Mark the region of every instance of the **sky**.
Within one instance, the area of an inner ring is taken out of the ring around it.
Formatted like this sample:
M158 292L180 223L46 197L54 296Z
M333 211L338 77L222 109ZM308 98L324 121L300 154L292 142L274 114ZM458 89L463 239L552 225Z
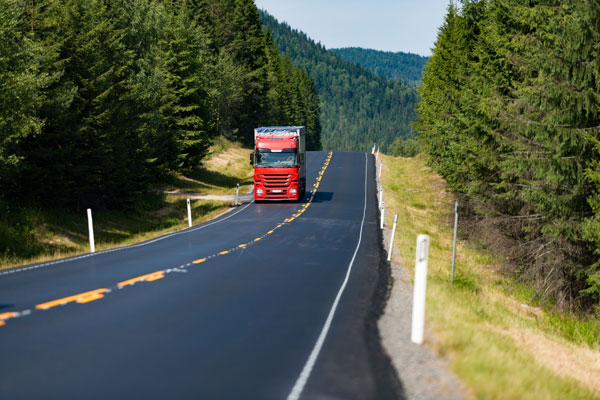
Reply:
M442 24L450 0L254 0L257 7L265 10L281 22L287 22L291 27L304 32L312 39L328 48L351 47L359 47L396 52L400 51L430 56L439 28Z

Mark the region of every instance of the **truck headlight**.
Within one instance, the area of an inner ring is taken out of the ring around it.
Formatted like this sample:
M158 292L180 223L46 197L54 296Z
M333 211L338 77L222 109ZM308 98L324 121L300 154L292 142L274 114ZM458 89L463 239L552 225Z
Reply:
M297 189L295 188L291 188L289 191L290 194L295 194L297 193Z
M262 194L264 193L263 189L259 188L257 190L256 188L256 193L258 194Z

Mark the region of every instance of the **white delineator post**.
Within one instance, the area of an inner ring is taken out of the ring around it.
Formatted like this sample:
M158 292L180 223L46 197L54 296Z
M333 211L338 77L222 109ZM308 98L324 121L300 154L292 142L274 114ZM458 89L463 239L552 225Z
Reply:
M396 213L395 215L393 225L393 227L390 242L388 254L387 261L390 261L391 260L395 234L397 223L397 219L398 217Z
M422 345L424 336L425 308L426 291L427 269L428 257L429 239L428 235L419 234L417 238L417 245L415 267L415 273L412 317L411 342Z
M381 176L383 164L382 159L380 162L380 166L378 176L378 178L381 178Z
M379 208L381 208L384 201L383 200L383 188L381 185L380 189L379 204Z
M239 182L236 187L236 191L235 200L234 206L237 206L238 204L239 187Z
M385 204L383 203L382 202L381 214L380 229L383 229L384 225L385 208Z
M188 226L191 227L192 227L192 222L191 205L189 197L187 200L187 204L188 222Z
M95 251L94 233L93 228L92 211L88 207L87 212L88 222L89 238L90 248L90 252L94 253Z
M373 146L371 154L374 154L375 153L375 149L376 145L375 143L374 146Z

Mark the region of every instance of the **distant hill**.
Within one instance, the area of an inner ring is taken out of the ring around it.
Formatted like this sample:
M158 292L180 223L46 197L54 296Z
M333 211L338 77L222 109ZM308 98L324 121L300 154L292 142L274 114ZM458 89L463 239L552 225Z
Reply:
M416 118L415 108L418 98L416 89L398 80L389 80L338 56L316 43L304 33L294 29L284 23L279 23L274 17L261 10L261 18L265 27L269 29L279 51L290 58L294 65L305 69L314 81L321 100L322 132L321 140L323 148L344 151L369 151L376 141L384 152L398 136L404 138L413 133L410 123Z
M349 61L354 62L378 75L386 77L390 79L401 80L410 85L416 85L420 84L423 69L429 58L415 54L400 52L395 53L354 47L347 47L349 48L330 49L331 52Z

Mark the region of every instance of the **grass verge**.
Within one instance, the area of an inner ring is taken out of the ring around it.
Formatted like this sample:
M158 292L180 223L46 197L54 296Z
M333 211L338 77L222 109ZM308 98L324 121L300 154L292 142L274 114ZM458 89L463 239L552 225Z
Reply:
M188 224L187 219L186 198L176 193L209 194L234 194L237 183L241 183L240 192L248 191L252 182L252 169L249 164L249 150L223 140L218 140L213 147L210 156L190 177L174 176L166 185L164 189L174 192L175 196L159 192L145 199L132 210L124 211L93 210L95 244L97 251L139 242L186 228ZM88 232L86 211L46 210L31 208L12 209L10 214L0 216L0 269L72 256L89 251ZM232 206L231 202L207 200L192 200L192 216L194 224L201 223L215 217Z
M502 260L470 243L458 242L454 287L450 285L450 272L452 248L453 198L445 189L445 182L427 167L423 157L401 158L382 156L384 167L382 181L384 188L387 226L391 226L394 214L399 214L395 245L398 250L393 259L414 272L416 235L422 233L430 235L426 317L428 326L436 338L436 343L426 343L439 354L449 358L454 372L469 387L476 398L491 399L600 399L600 321L568 315L554 314L535 304L529 304L533 291L526 286L500 273Z

